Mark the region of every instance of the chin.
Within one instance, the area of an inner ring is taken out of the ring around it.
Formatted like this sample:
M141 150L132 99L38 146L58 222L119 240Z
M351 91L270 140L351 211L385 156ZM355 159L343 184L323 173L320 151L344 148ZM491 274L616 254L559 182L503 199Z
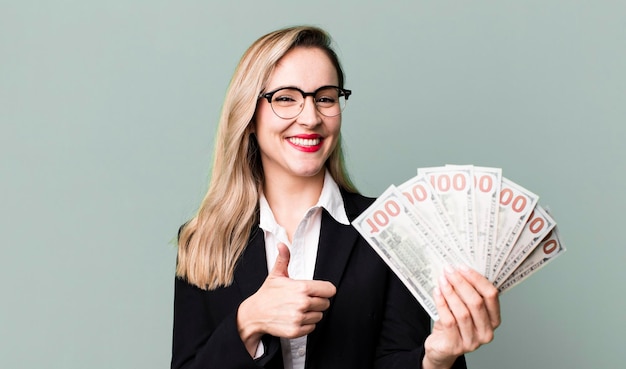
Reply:
M318 175L324 171L324 165L312 168L300 168L300 170L298 170L294 171L296 175L300 176L301 177L314 177Z

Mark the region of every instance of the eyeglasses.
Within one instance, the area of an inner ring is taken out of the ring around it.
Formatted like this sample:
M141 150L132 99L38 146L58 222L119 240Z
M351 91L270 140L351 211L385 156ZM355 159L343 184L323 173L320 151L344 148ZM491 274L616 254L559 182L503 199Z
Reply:
M258 99L265 98L269 102L274 113L279 117L285 119L291 119L296 117L303 111L305 100L307 96L312 96L318 112L327 117L334 117L341 114L352 91L334 86L323 86L312 92L306 92L294 87L285 87L259 95Z

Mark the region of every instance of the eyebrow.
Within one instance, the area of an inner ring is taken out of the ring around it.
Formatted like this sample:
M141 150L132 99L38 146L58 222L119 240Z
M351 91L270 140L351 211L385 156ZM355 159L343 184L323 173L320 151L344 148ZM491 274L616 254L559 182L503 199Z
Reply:
M268 88L264 90L264 92L275 91L279 89L288 88L292 88L300 90L306 92L304 89L298 86L294 85L282 85L272 88ZM310 92L316 91L318 88L329 86L338 87L338 84L321 84Z

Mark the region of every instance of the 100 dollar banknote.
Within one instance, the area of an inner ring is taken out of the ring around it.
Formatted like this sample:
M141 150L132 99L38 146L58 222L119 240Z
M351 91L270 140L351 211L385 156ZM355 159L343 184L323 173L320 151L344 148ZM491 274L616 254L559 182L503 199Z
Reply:
M416 216L400 191L394 186L390 186L374 203L352 222L353 225L405 285L429 314L433 320L438 320L438 315L432 292L438 285L438 281L449 256L443 255L432 245L434 232Z

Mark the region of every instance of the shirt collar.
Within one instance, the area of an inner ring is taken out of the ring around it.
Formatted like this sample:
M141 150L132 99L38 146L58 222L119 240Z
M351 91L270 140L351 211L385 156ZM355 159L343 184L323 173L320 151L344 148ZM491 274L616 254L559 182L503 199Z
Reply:
M319 208L323 208L338 222L344 225L350 225L344 205L340 190L338 186L328 171L325 171L324 184L318 202L305 214L309 214L314 209ZM262 192L259 199L259 213L260 227L268 231L273 232L277 231L278 226L266 198Z
M350 225L344 205L343 199L339 187L327 170L326 170L323 188L320 197L316 206L325 208L331 216L338 222L345 225Z

